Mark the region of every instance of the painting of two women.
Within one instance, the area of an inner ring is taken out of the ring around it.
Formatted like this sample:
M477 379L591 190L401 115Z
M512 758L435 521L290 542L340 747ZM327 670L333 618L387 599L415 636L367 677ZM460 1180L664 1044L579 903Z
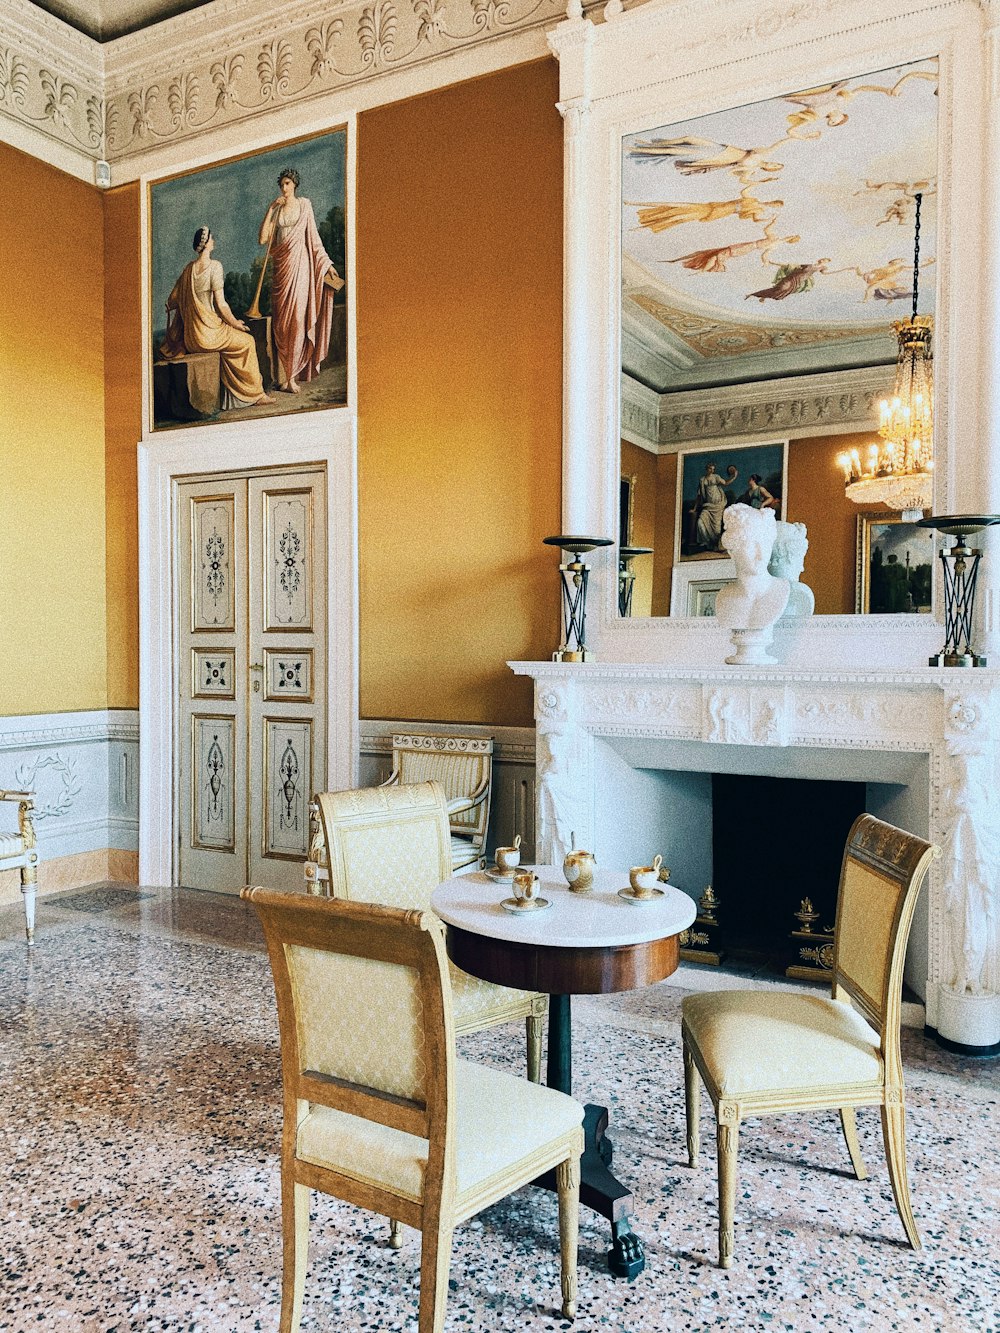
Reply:
M154 427L248 418L340 405L346 401L345 199L346 130L336 131L156 183L150 186L152 379Z

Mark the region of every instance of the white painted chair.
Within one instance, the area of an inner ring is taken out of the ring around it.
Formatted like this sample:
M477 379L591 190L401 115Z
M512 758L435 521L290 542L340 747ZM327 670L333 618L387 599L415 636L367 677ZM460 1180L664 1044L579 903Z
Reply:
M0 832L0 871L15 869L20 869L21 887L24 898L27 941L32 944L34 935L38 856L36 848L36 837L31 814L34 805L32 792L0 789L0 802L18 802L18 833Z
M434 913L252 888L241 891L259 912L273 969L281 1042L284 1118L281 1152L283 1263L280 1333L297 1333L301 1319L306 1275L311 1190L316 1189L354 1205L391 1216L421 1231L419 1333L442 1333L454 1226L549 1170L555 1170L558 1194L563 1318L575 1317L578 1218L583 1107L570 1096L454 1057L455 1029L443 925Z
M738 1135L743 1119L803 1110L837 1109L856 1178L867 1179L856 1130L856 1107L880 1106L885 1153L896 1206L911 1247L921 1246L911 1206L906 1168L904 1087L900 1049L900 1003L905 949L919 890L938 847L865 814L853 825L844 851L836 916L832 996L778 991L725 991L688 995L681 1003L689 1163L695 1168L699 1153L699 1073L711 1097L717 1121L720 1267L732 1266Z

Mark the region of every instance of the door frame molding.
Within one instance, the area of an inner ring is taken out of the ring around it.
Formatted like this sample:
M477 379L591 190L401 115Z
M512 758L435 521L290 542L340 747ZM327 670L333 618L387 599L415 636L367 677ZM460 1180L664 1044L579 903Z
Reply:
M359 712L356 416L346 408L255 421L249 430L246 423L224 423L181 429L138 442L140 706L139 773L139 883L166 886L175 883L176 811L174 769L176 683L173 660L176 637L174 482L206 474L325 464L326 470L328 672L327 677L327 782L333 791L358 785Z

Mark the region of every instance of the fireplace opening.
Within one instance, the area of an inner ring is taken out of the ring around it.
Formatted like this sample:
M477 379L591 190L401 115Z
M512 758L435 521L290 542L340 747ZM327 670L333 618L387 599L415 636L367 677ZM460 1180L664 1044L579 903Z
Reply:
M700 947L707 953L722 953L728 962L764 965L797 976L823 976L830 958L832 934L843 849L851 824L866 808L866 783L716 773L712 774L712 858L717 930L706 930L716 948ZM690 957L697 955L699 942L695 941Z

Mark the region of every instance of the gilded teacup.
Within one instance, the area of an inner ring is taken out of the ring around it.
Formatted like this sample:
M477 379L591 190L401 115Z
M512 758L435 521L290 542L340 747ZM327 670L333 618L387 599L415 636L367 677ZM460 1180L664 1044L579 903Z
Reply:
M512 846L496 848L495 856L497 868L504 873L511 872L519 865L521 836L517 835Z
M515 899L520 903L527 904L537 900L539 893L540 883L537 875L530 868L516 872L513 879L513 891Z
M596 859L591 852L583 850L572 850L565 855L563 863L563 872L570 890L576 892L584 892L590 890L593 884Z
M658 887L659 873L662 862L662 856L658 854L650 866L635 866L630 869L629 876L633 895L638 898L647 898L652 896Z

